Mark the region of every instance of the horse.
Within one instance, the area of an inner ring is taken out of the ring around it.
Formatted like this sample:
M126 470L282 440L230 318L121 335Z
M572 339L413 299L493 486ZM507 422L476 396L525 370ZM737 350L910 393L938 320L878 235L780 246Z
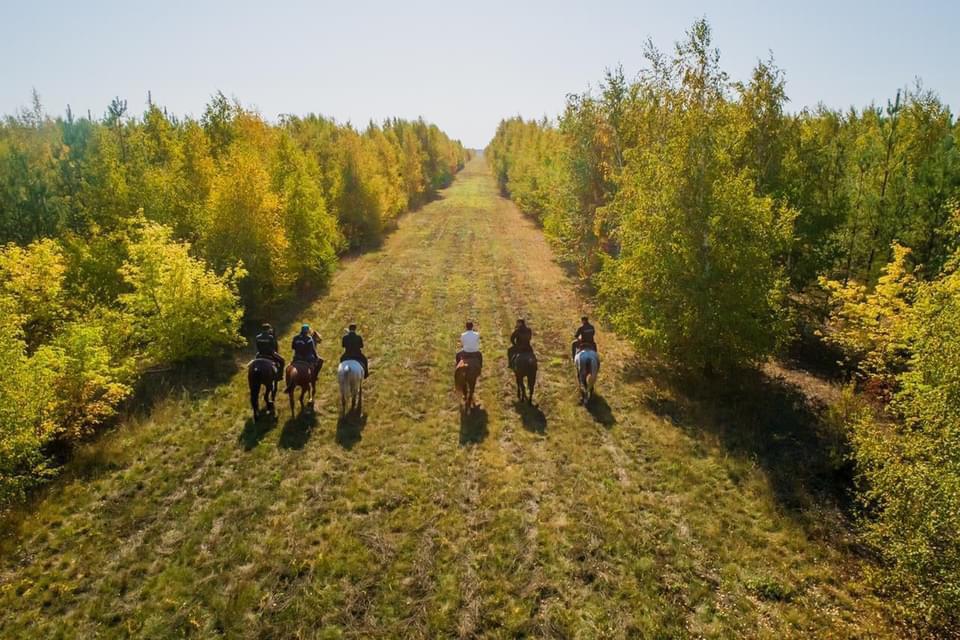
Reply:
M340 418L344 417L346 413L346 405L348 394L351 399L350 412L358 411L362 412L362 404L364 372L363 365L356 360L345 360L338 365L337 376L340 394Z
M518 398L520 402L526 401L530 404L532 404L538 369L538 363L535 355L532 351L518 353L514 359L514 370L516 382ZM527 386L529 390L524 386L524 379L526 379Z
M470 412L475 406L474 395L477 381L480 375L482 366L479 360L471 357L463 357L456 366L454 376L455 387L456 391L462 395L463 401L463 411Z
M594 388L600 365L600 360L596 351L591 349L585 349L578 352L574 360L576 370L581 403L586 406L593 396Z
M316 372L312 371L310 364L302 361L295 360L286 367L285 375L286 389L289 399L291 414L295 414L295 405L293 396L296 386L301 389L299 401L301 413L304 409L304 397L309 389L310 395L310 405L313 406L316 390ZM322 365L319 361L314 366L318 368Z
M275 409L275 400L277 392L277 363L270 359L264 358L257 358L248 363L248 381L250 393L250 398L254 420L258 420L260 415L259 404L259 393L261 386L264 387L264 400L267 413L273 413Z

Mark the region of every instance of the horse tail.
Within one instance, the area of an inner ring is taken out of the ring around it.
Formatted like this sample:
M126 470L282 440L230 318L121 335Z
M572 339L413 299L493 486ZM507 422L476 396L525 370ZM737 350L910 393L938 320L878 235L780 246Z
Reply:
M596 380L599 366L599 362L594 360L593 358L588 358L586 362L586 372L585 381L588 389L592 390Z
M258 396L261 384L258 368L252 364L248 370L248 384L250 393L251 401L254 401Z

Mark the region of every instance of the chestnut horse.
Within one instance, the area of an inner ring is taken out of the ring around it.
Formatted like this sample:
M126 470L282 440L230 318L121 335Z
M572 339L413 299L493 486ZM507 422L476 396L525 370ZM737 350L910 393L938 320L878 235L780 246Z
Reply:
M322 366L322 360L318 360L312 367L309 363L294 359L286 368L285 374L286 390L289 398L291 414L294 414L295 410L293 394L296 387L300 388L300 405L301 413L304 409L304 397L309 389L310 395L310 406L313 407L315 398L317 377ZM314 331L312 335L315 345L320 343L320 336Z
M482 366L480 360L472 357L463 357L456 366L454 376L455 387L456 391L462 395L463 401L463 410L468 413L476 406L474 395L477 382L480 375Z

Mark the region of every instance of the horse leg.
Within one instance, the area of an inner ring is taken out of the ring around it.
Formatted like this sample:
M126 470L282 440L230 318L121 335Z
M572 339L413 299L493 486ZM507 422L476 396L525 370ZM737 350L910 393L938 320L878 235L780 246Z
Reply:
M258 401L259 393L259 385L258 382L255 386L251 383L250 398L251 404L253 412L253 419L256 421L259 417L259 405Z
M529 391L527 398L529 404L533 405L533 398L537 375L536 371L532 371L528 377L528 381Z

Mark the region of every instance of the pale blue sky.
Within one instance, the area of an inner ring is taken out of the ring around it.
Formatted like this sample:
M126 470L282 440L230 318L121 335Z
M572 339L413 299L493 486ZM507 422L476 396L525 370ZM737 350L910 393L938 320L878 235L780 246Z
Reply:
M218 89L274 120L279 113L318 112L360 125L389 116L424 117L475 148L486 145L501 117L519 114L529 118L559 113L567 93L580 91L601 78L605 68L621 63L630 77L643 66L643 42L649 35L661 49L669 49L698 15L709 18L724 66L734 79L746 78L755 62L772 52L787 76L791 110L822 101L837 108L885 100L918 75L956 111L960 105L959 44L960 2L822 2L688 2L684 0L618 2L601 0L586 2L457 1L219 2L161 0L148 3L97 1L3 0L0 24L0 113L12 113L29 102L31 88L36 87L49 113L62 113L68 102L77 113L101 114L112 96L126 97L133 112L142 112L150 89L156 102L179 114L199 114L211 94Z

